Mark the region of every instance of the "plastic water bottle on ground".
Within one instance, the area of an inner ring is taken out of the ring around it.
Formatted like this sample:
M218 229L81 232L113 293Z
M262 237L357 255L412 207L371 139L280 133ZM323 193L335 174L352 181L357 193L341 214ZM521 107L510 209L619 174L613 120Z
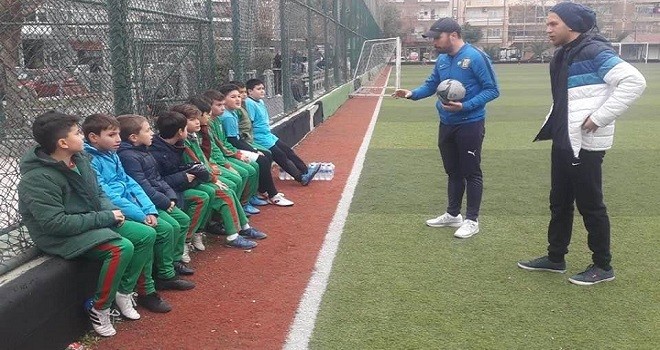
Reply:
M328 180L332 180L334 178L335 166L333 163L328 163L328 174L327 178Z

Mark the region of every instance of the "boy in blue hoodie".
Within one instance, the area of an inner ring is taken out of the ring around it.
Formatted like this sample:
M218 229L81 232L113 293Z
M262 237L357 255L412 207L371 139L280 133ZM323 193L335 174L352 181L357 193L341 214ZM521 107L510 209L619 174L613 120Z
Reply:
M139 184L158 210L158 216L172 226L174 231L173 240L173 246L174 270L181 275L192 275L194 270L186 266L182 260L187 232L190 224L190 217L176 206L178 199L176 192L163 180L158 170L158 166L154 157L148 152L148 148L152 143L153 132L149 123L145 117L137 115L123 115L116 118L120 124L120 134L122 142L117 153L127 174Z
M173 264L173 241L174 229L168 222L158 217L158 211L144 191L137 182L127 175L116 152L121 143L119 123L113 116L105 114L95 114L86 118L82 125L86 140L85 149L92 157L92 166L96 171L98 181L104 191L115 205L119 207L129 220L145 224L147 228L152 228L156 230L156 240L154 246L154 261L156 277L154 287L154 279L149 275L144 284L147 294L155 289L163 290L167 289L186 290L194 288L194 283L180 278L176 274ZM141 299L138 295L138 304Z

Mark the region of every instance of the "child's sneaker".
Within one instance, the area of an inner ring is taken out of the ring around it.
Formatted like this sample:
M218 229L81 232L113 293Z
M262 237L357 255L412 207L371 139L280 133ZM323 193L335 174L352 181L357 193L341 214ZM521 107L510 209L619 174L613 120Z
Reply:
M183 253L182 254L181 261L184 263L190 263L191 259L189 253L190 250L189 245L191 245L187 242L185 242L184 245Z
M159 313L166 313L172 310L171 305L166 301L162 299L158 293L154 292L146 295L138 295L137 300L137 304L143 307L152 312Z
M250 249L254 248L258 245L257 243L247 239L240 235L239 235L233 240L227 240L225 244L226 246L231 247L242 249Z
M307 186L313 179L320 169L322 163L318 163L308 167L307 173L302 175L302 178L301 183L303 186Z
M193 275L195 271L193 268L189 267L184 263L181 261L175 261L173 264L175 272L179 275Z
M125 294L118 292L116 294L115 303L121 314L126 318L132 320L136 320L140 319L140 315L135 309L136 303L134 299L134 293Z
M203 242L203 234L200 232L197 232L193 233L191 241L192 245L195 249L199 251L203 251L205 250L205 246Z
M249 200L249 204L251 204L253 206L263 206L268 205L268 201L265 199L259 198L258 196L254 195Z
M178 290L182 291L189 290L195 288L195 284L192 282L181 278L175 275L174 277L166 279L158 278L154 278L155 286L156 290Z
M248 203L249 204L244 205L243 208L245 213L248 214L253 215L261 213L259 212L261 211L257 208Z
M206 227L205 232L215 235L226 235L226 231L222 223L216 222L209 222Z
M263 239L267 238L266 234L252 227L248 228L240 231L239 234L240 235L247 238L260 240Z
M105 337L109 337L115 335L116 331L112 324L110 316L110 308L99 310L93 307L93 299L88 299L85 303L85 309L92 324L94 331L100 335Z
M525 261L520 261L516 264L522 269L530 271L544 271L560 273L566 273L566 261L558 262L554 262L550 260L548 256L543 256L541 257Z
M268 199L269 203L273 204L274 205L286 207L295 205L293 204L295 203L291 201L284 197L283 193L279 193L274 196Z

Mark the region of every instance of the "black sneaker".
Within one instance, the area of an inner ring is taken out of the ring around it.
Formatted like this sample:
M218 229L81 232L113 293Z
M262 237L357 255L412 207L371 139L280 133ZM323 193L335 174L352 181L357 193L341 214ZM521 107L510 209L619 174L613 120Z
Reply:
M185 263L178 261L173 263L175 272L179 275L193 275L195 271L193 268L188 267Z
M223 225L220 223L214 222L210 222L206 227L204 231L210 234L217 235L226 235L226 232Z
M158 290L182 290L180 291L189 290L195 288L195 284L193 282L179 278L177 275L173 277L168 279L155 278L155 288Z
M138 305L143 307L152 312L159 313L166 313L171 311L172 309L171 305L166 301L162 299L158 293L155 292L147 295L138 295L138 296L136 301Z
M586 270L580 273L573 276L568 279L571 283L579 285L591 285L602 282L611 281L615 279L614 273L614 269L606 270L592 264L588 266Z
M526 270L535 271L546 271L560 273L566 273L566 264L564 260L564 262L556 263L549 260L548 256L544 256L532 260L526 261L520 261L517 263L518 267Z

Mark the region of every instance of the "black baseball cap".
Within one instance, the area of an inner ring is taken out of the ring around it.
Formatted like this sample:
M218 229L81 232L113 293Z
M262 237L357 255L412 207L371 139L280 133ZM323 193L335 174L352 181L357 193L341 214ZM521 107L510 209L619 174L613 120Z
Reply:
M459 35L461 32L461 28L459 24L453 19L449 17L445 17L438 20L434 23L426 33L422 35L422 37L435 39L442 33L450 33L457 32Z

